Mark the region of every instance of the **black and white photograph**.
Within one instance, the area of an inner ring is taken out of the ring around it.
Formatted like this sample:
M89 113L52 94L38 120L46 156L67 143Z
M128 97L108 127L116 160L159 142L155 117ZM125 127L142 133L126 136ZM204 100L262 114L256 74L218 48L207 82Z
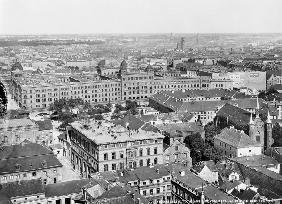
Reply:
M0 204L253 204L282 204L282 0L0 0Z

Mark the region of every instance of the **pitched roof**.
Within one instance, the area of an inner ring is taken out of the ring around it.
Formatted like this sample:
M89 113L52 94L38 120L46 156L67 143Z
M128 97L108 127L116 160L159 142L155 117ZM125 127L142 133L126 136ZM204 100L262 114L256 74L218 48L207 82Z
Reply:
M95 203L108 204L135 204L137 199L139 198L141 204L149 204L149 201L131 188L127 186L115 186L110 189L97 198L97 202ZM134 196L133 194L134 192Z
M235 200L234 197L230 196L223 192L219 189L214 186L210 185L209 185L205 187L204 188L204 194L206 199L213 200L220 200L224 201L221 203L229 203Z
M2 151L0 151L0 174L4 174L18 172L29 171L39 169L43 169L62 166L62 165L53 153L52 151L41 145L24 141L18 145L6 146L2 147Z
M242 182L235 180L232 182L228 181L224 181L222 185L221 184L220 189L227 191L229 191L233 189L242 183Z
M166 166L162 165L157 165L151 168L149 167L140 167L136 169L133 171L137 178L138 177L142 182L142 180L157 179L164 177L162 176L166 176L170 175L169 169Z
M44 187L41 180L40 179L37 179L33 180L23 180L19 182L12 182L0 184L2 185L2 188L0 192L1 193L7 196L8 198L25 196L37 194L44 194Z
M88 179L83 179L81 180L75 180L63 182L58 183L54 184L50 184L46 186L46 188L45 193L46 197L51 197L67 195L75 193L79 193L82 192L82 187L86 186L88 184L94 181L92 181ZM98 184L97 182L96 184Z
M248 125L248 124L250 120L250 115L251 113L233 105L227 103L216 113L216 117L217 116L225 118L228 118L228 121L232 121L235 124L239 126L244 126Z
M46 147L36 143L31 143L30 141L26 140L21 143L16 145L7 146L3 146L0 152L0 156L1 160L6 159L24 157L28 157L33 156L44 155L53 154L52 151L47 148Z
M239 148L247 147L260 146L260 145L256 143L247 135L242 131L238 130L234 128L226 128L222 130L221 133L215 136L214 139L217 139L234 147Z
M241 200L245 200L249 201L253 200L253 199L258 193L249 188L243 191L244 192L240 192L235 196L237 197Z
M123 125L121 126L126 127L126 124L128 124L128 128L132 130L137 130L141 128L145 123L139 118L135 117L137 116L131 115L126 115L123 119L115 120L114 120L111 122L117 125Z
M204 128L197 123L193 122L191 123L175 123L167 124L155 125L159 130L164 131L165 131L170 134L170 137L179 136L180 132L187 132L200 133L204 132Z

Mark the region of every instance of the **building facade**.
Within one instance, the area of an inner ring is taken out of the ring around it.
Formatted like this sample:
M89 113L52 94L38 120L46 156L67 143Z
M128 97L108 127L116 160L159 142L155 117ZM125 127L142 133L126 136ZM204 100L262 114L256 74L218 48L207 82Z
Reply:
M18 145L6 146L2 146L2 150L0 153L1 158L0 163L0 179L1 183L15 182L16 181L37 179L41 178L44 184L56 183L61 181L62 177L62 165L53 153L52 151L44 147L39 144L32 143L28 141L25 141Z
M114 171L127 168L132 169L142 166L149 166L163 163L163 140L164 136L158 133L148 132L141 130L134 131L134 130L127 129L119 125L115 125L111 123L99 123L92 121L90 123L84 124L77 122L72 123L70 127L67 128L67 137L69 138L71 145L71 162L74 168L81 171L82 175L86 177L95 172Z
M41 130L37 124L31 120L26 118L21 118L23 119L13 119L5 120L1 119L0 122L0 140L2 143L2 145L11 145L18 144L24 141L24 140L28 140L34 143L40 143L38 144L48 145L52 143L53 138L53 134L51 130Z

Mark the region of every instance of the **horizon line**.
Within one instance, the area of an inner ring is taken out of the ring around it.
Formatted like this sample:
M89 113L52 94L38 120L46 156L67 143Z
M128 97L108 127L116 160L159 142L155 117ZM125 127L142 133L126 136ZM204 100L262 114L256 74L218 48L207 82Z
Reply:
M21 34L20 33L14 34L0 34L0 36L31 36L50 35L124 35L128 34L132 35L136 34L143 35L148 34L152 35L167 34L195 34L193 35L198 34L282 34L282 32L174 32L158 32L125 32L127 33L119 32L114 32L110 33L110 32L101 33L97 32L99 33L39 33Z

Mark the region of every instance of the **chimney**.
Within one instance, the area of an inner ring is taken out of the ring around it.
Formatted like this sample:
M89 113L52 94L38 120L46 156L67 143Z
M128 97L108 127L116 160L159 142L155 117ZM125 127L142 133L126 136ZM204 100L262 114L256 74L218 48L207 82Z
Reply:
M185 171L183 170L184 171L180 171L180 175L183 176L185 176Z
M123 172L120 172L120 176L123 177L124 176Z
M159 169L156 169L157 174L159 174Z
M82 188L83 200L86 201L87 197L86 193L86 189L84 187Z

